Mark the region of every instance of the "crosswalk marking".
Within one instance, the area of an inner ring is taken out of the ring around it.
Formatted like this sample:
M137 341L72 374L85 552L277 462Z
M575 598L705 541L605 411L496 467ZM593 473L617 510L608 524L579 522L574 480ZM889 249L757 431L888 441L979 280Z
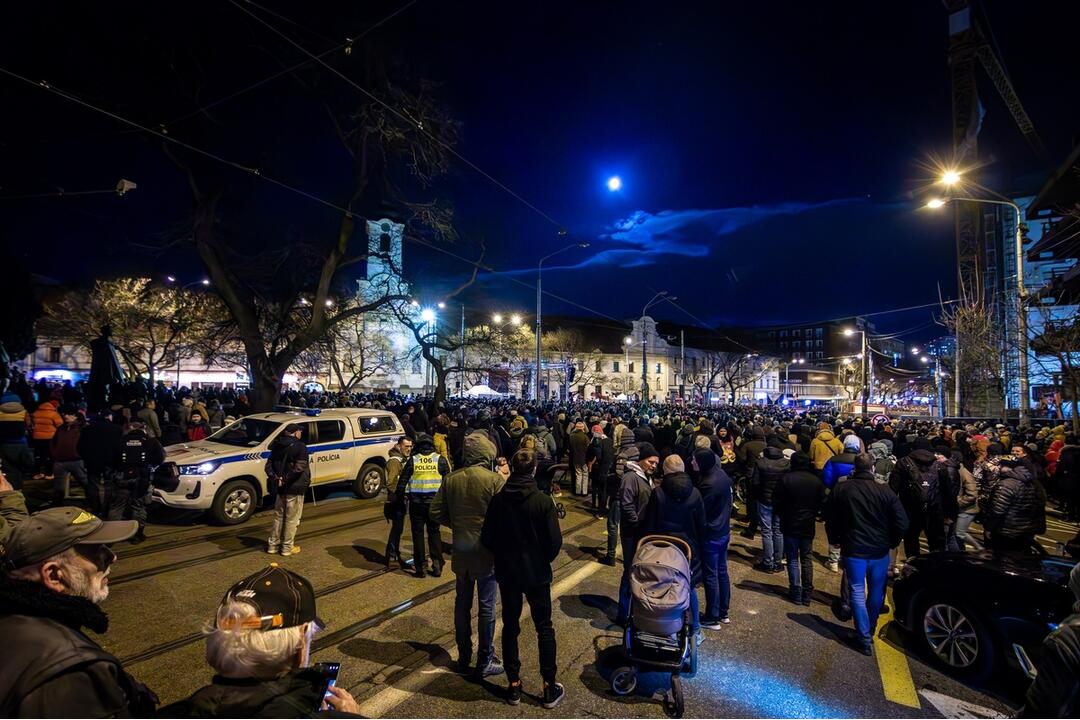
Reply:
M997 711L965 701L961 700L927 689L923 689L918 692L926 700L945 718L967 718L990 719L1004 718L1008 716Z

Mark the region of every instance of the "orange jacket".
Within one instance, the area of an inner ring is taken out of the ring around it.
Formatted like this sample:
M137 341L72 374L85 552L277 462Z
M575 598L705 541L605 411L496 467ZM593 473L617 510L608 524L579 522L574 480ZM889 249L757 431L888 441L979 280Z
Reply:
M63 420L57 410L57 401L50 400L42 403L32 414L32 439L37 440L51 440L59 427L63 424Z

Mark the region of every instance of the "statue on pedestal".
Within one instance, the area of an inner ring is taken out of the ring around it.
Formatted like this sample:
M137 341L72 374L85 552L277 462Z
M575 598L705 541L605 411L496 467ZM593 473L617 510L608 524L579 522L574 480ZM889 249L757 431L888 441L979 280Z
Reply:
M111 328L107 325L101 328L101 335L90 342L91 358L90 376L86 384L86 389L88 408L92 413L107 407L110 392L123 381L124 375L116 356L115 349L110 339L111 335Z

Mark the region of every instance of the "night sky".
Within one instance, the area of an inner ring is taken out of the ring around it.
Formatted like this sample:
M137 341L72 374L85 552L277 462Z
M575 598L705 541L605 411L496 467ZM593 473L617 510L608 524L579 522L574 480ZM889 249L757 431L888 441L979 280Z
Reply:
M951 143L946 11L940 2L696 4L642 2L454 3L419 0L357 43L373 42L407 72L439 82L439 95L464 126L459 152L567 229L568 234L459 161L436 191L454 204L461 238L453 252L474 258L484 237L488 265L511 275L487 274L463 297L470 307L533 312L534 292L508 278L534 283L536 259L574 240L592 244L548 262L544 288L592 309L598 322L635 317L655 290L671 290L685 310L661 304L651 314L678 322L741 325L814 321L934 302L955 292L951 215L919 211L930 179L929 158L948 156ZM3 10L0 67L69 90L81 98L269 174L339 204L349 192L349 162L321 105L329 96L345 103L352 89L325 71L305 69L302 83L285 76L214 108L208 117L176 120L211 102L306 58L227 2L25 4ZM140 185L132 195L2 200L1 241L35 272L69 284L126 272L170 272L192 280L202 276L192 248L181 243L192 205L187 185L156 139L1 75L5 110L0 119L0 196L109 188L122 176ZM1034 194L1080 130L1072 35L1080 16L1080 3L986 3L995 42L1050 155L1046 162L1032 155L985 75L979 79L984 107L979 182L1007 194ZM336 212L234 170L222 169L229 186L224 220L242 225L265 246L335 236ZM266 3L246 6L315 53L326 50L403 7L401 2ZM423 298L434 301L465 274L467 266L415 245L406 245L406 272ZM876 316L879 327L896 330L930 321L932 310ZM362 53L327 58L363 85ZM546 313L585 314L583 310L547 297ZM611 174L622 177L623 191L611 194L604 184Z

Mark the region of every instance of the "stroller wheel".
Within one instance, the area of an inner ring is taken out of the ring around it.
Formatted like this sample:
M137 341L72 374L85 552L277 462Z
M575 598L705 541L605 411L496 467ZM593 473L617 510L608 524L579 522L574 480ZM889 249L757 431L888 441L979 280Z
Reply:
M629 667L620 667L612 674L611 685L612 689L617 695L624 696L633 692L636 688L637 681L635 669Z
M564 519L566 515L566 511L564 505L561 503L556 503L557 514L560 519Z
M665 696L664 708L666 713L673 718L682 718L684 713L684 700L680 676L673 673L671 680L671 690L669 694Z

